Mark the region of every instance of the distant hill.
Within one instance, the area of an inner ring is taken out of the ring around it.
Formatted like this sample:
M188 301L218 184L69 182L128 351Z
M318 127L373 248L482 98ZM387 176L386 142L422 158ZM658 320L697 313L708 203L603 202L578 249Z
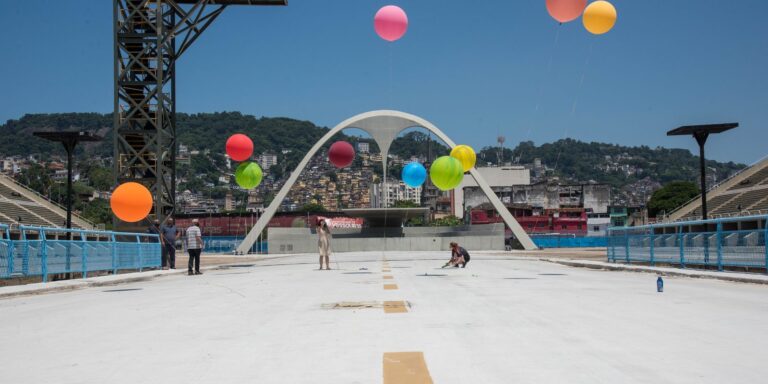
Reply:
M565 139L537 146L532 142L522 142L514 149L504 148L501 161L525 164L532 164L537 157L554 174L571 181L580 182L592 181L609 184L615 187L621 187L647 178L662 184L678 180L696 181L699 175L699 158L686 149L672 149L660 147L652 148L647 146L629 147L619 145L595 142L588 143L570 139ZM706 163L710 176L719 182L747 165L731 162L723 163L708 159ZM498 147L485 147L478 153L478 161L494 164L499 164Z
M279 151L284 148L296 151L306 151L329 129L318 127L309 122L285 118L260 118L235 112L224 112L220 113L192 114L177 113L177 129L179 142L192 148L203 150L208 149L214 152L223 152L226 139L232 134L238 132L244 133L254 140L254 149L257 154L266 151ZM0 141L0 155L55 154L60 155L64 153L60 145L48 142L32 136L32 132L40 130L70 131L83 130L95 131L104 136L106 140L93 144L88 153L105 156L112 156L113 147L112 124L112 114L80 113L67 113L65 114L42 114L26 115L18 120L10 120L0 126L0 134L14 139ZM82 148L77 155L83 156Z
M537 157L553 173L568 181L608 183L618 188L646 178L663 184L675 180L696 180L698 173L698 157L683 149L652 148L645 146L631 147L595 142L588 143L569 139L537 146L531 142L522 142L515 148L504 148L501 160L496 147L485 147L478 154L478 164L496 164L510 162L531 165ZM328 128L315 125L311 122L285 118L256 117L236 112L177 114L177 129L179 142L193 149L203 150L208 149L215 154L223 153L227 137L236 132L244 133L253 139L256 153L271 152L278 155L281 166L276 172L287 174L321 136L328 132ZM32 132L39 130L91 130L105 136L105 140L79 149L78 158L85 158L84 148L89 155L112 156L112 115L93 113L63 113L59 114L29 114L17 120L10 120L0 126L0 134L5 139L0 141L0 156L40 154L45 158L47 154L64 155L61 146L32 136ZM392 147L391 153L403 157L447 154L447 147L434 141L425 132L413 131L398 138ZM707 164L719 181L745 166L731 162L723 163L709 160ZM378 151L373 140L340 134L337 139L371 142L371 151Z

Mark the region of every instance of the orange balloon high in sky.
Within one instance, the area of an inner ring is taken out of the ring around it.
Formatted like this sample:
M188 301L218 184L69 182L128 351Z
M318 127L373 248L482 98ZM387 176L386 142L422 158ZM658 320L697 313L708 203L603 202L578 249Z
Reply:
M119 219L125 222L137 222L142 220L147 217L151 210L153 204L152 195L146 187L138 183L132 182L127 182L117 187L112 194L110 201L110 205L113 212Z
M609 1L600 0L592 3L585 9L582 20L585 28L592 34L599 35L606 33L614 27L617 17L617 12L614 6Z

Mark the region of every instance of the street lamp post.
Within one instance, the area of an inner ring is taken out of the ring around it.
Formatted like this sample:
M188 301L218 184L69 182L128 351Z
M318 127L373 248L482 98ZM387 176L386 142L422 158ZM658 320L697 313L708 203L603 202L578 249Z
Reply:
M706 142L710 134L718 134L730 130L739 126L739 123L724 123L722 124L696 125L686 126L682 126L667 132L667 136L690 135L695 138L699 146L700 168L700 177L702 213L702 219L707 221L706 180L705 153L704 148Z
M71 222L73 198L72 181L73 159L73 155L75 148L79 142L92 142L101 140L103 138L91 132L86 132L82 131L74 132L41 131L33 133L34 136L42 138L46 140L62 143L67 153L67 192L66 207L67 211L66 222L66 228L71 230ZM71 239L71 233L68 233L68 239Z

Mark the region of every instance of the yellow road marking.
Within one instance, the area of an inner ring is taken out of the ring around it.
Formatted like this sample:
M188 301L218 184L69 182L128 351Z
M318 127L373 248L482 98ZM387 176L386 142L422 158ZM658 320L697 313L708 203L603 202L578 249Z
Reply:
M398 288L399 287L395 284L384 284L384 290L397 290Z
M384 384L432 384L433 382L430 375L422 352L390 352L383 355L383 366Z
M382 272L385 272L388 273L392 271L389 269L382 269Z
M385 301L383 307L385 313L408 313L406 305L404 301Z
M393 279L393 276L389 275L385 275L384 274L383 279Z

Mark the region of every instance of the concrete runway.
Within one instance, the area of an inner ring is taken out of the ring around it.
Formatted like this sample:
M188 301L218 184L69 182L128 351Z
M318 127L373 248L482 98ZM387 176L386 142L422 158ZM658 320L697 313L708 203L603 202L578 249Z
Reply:
M317 256L297 255L208 272L201 276L168 276L151 281L0 300L0 383L515 383L758 383L768 378L768 286L676 277L666 278L665 293L656 293L654 274L588 270L528 259L475 254L466 269L439 269L448 253L386 253L373 252L333 255L339 270L317 271ZM369 307L334 309L335 303L364 305ZM406 302L402 312L382 302Z

